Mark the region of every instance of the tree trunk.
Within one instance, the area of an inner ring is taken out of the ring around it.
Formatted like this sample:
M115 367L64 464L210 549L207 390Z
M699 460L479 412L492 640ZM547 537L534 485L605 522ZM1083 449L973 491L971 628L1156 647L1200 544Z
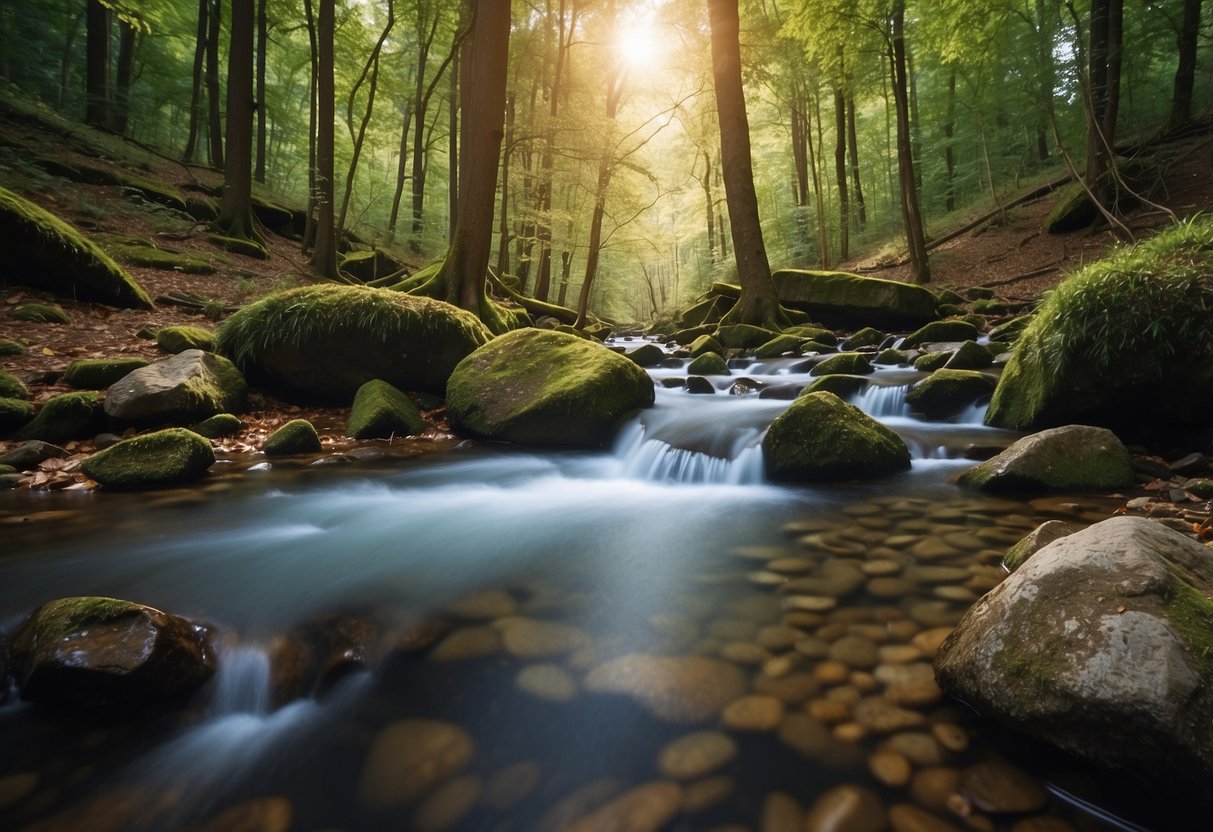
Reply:
M121 135L127 135L130 112L130 88L133 81L135 52L138 44L138 31L126 22L119 21L120 40L116 71L113 116L113 130Z
M1191 113L1201 12L1201 0L1184 0L1184 7L1182 23L1178 36L1178 63L1174 78L1172 105L1164 132L1174 132L1184 129L1192 123Z
M572 251L566 249L561 251L561 278L557 301L557 305L562 306L566 305L567 293L571 278Z
M403 194L408 161L409 146L408 142L412 117L412 100L407 100L404 104L398 163L395 188L392 201L388 227L388 233L389 239L394 238L399 216L399 209Z
M417 69L413 108L414 126L413 158L411 183L412 211L412 233L419 236L424 228L424 196L428 170L428 158L430 143L427 139L427 117L430 102L439 82L455 58L459 45L459 34L453 39L450 51L427 85L425 80L428 56L433 44L441 17L441 4L421 6L417 23L418 46ZM426 8L432 9L434 16L430 20L427 32L425 13ZM412 243L413 250L419 250L419 241L414 239Z
M73 14L71 25L66 35L62 54L59 89L57 99L57 107L62 110L65 104L67 94L71 84L71 73L74 61L74 47L83 17L87 14L87 10ZM9 73L5 71L5 77L9 77Z
M911 142L910 115L904 34L904 0L895 0L893 10L893 37L890 46L890 60L893 74L892 85L896 108L898 166L899 170L900 200L908 247L912 280L919 285L930 281L930 270L922 218L919 206Z
M109 9L98 0L87 0L86 15L86 123L94 127L108 128L110 124L109 92L110 38L111 17Z
M721 155L725 189L741 294L739 300L721 322L730 324L745 323L781 328L786 325L772 279L761 230L753 178L748 121L742 83L740 53L740 29L737 0L709 0L712 63L721 140Z
M822 180L818 166L819 148L815 149L812 138L813 124L808 115L808 108L814 105L818 131L820 134L820 113L811 95L805 102L803 132L807 139L807 143L809 170L813 186L818 234L818 257L820 268L827 269L830 265L830 254Z
M256 153L255 157L254 180L260 183L266 182L267 114L266 91L266 67L268 28L266 10L267 0L258 0L257 11L257 45L255 107L256 117Z
M855 205L857 210L857 226L861 231L865 228L867 220L866 204L864 199L861 181L857 142L854 96L852 94L847 96L847 127L850 162Z
M317 274L332 279L337 277L336 255L337 246L334 211L334 133L335 107L334 66L334 0L319 0L317 27L318 54L317 71L317 127L316 180L317 223L312 266Z
M921 171L920 162L922 158L921 149L921 122L917 91L917 76L914 70L913 52L905 45L905 67L908 78L910 113L911 139L910 144L914 166L915 186L920 191L922 187ZM904 29L904 2L902 2L902 20ZM902 42L904 46L905 41L903 32Z
M846 261L849 256L849 240L850 212L847 179L846 144L846 98L841 86L834 90L836 132L835 153L835 172L839 198L839 261Z
M706 149L702 151L705 167L701 183L704 193L705 203L707 242L710 262L717 262L717 249L715 236L714 207L712 188L712 171L711 158L709 153Z
M485 293L486 276L491 250L498 163L503 136L510 27L510 4L493 0L476 0L469 16L471 28L463 46L461 86L467 91L460 135L463 152L459 188L460 193L455 228L442 271L447 299L493 324L500 324L490 306Z
M1053 28L1046 0L1035 0L1035 8L1037 20L1037 60L1040 77L1038 94L1040 111L1037 129L1037 155L1042 162L1049 158L1050 152L1048 137L1054 117L1053 100L1056 70L1054 57Z
M459 138L460 69L460 56L456 54L448 79L448 222L447 244L453 242L456 222L459 194L460 143Z
M224 165L220 94L219 63L219 44L221 32L222 0L212 0L207 43L206 70L206 83L208 94L208 147L210 166L221 169Z
M223 198L216 227L229 236L261 242L252 218L251 206L254 62L254 12L252 3L233 0L226 97L227 124L225 175Z
M305 255L314 245L316 233L317 179L316 174L317 164L318 93L319 71L319 49L315 17L312 0L303 0L306 26L308 31L310 55L309 108L308 177L308 194L305 227L302 244L302 251Z
M186 163L192 162L195 154L197 139L202 113L201 103L204 60L207 52L207 37L210 0L198 0L198 19L192 81L189 125L187 139L181 160Z
M509 270L509 247L511 242L509 232L509 185L510 161L513 150L516 113L516 99L514 91L509 91L506 96L504 145L502 150L500 171L501 185L497 270L499 275L505 275Z
M946 209L949 213L955 209L955 165L953 141L955 126L957 69L953 65L950 70L948 84L948 91L945 122L943 128L945 139L946 202Z

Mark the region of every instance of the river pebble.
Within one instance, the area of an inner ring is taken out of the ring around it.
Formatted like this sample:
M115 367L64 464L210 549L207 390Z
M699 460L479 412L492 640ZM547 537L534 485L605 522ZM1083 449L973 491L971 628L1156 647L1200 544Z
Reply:
M515 678L515 684L519 689L536 697L552 702L561 703L570 701L577 695L577 683L573 676L561 667L553 664L539 664L521 669Z
M771 625L759 629L755 636L757 643L768 649L775 650L783 650L791 648L797 641L804 637L804 632L798 629L784 625Z
M947 812L950 798L956 793L960 780L960 773L955 769L943 767L929 767L916 771L910 785L910 794L914 801L925 808L938 812Z
M902 754L918 766L938 766L944 761L944 754L942 749L930 734L918 732L907 732L896 734L885 741L881 748Z
M767 569L777 573L794 574L806 573L812 571L816 565L813 561L804 558L794 557L789 557L785 558L778 558L767 563Z
M481 795L481 803L494 810L505 811L517 805L529 796L540 785L541 769L537 762L525 761L506 766L498 770L489 778Z
M888 734L923 725L926 721L925 717L919 712L899 707L880 697L870 697L857 704L854 714L855 719L875 734Z
M39 777L35 772L24 772L0 777L0 808L5 808L19 802L33 792L38 785Z
M931 726L932 734L942 747L952 752L961 753L969 748L969 738L967 732L959 725L949 722L940 722Z
M687 785L684 790L682 809L684 813L693 814L704 811L716 805L730 797L736 789L736 782L733 778L726 775L721 775L704 779Z
M805 816L803 828L805 832L882 832L888 827L883 802L870 790L850 784L830 789L818 798Z
M556 622L518 617L511 617L497 620L493 625L502 633L502 640L506 650L515 657L527 659L549 658L561 656L586 646L590 641L588 635L579 628Z
M856 636L845 636L832 644L830 650L830 658L851 668L862 669L867 669L877 666L878 660L877 645L871 640Z
M911 804L896 804L889 811L889 819L893 832L962 832L957 826Z
M861 569L868 577L888 577L896 575L901 571L902 567L898 561L890 559L877 559L867 561L861 565Z
M658 756L658 768L664 776L674 780L694 780L705 776L728 764L737 754L737 744L727 735L717 731L700 731L675 739L662 748Z
M500 634L494 628L487 626L462 627L453 631L442 640L429 655L432 660L442 662L457 661L484 658L496 655L502 651L502 640Z
M878 666L874 674L877 680L886 687L885 696L893 704L920 707L932 705L942 700L943 693L936 683L934 669L931 665L924 662L914 662L905 664L887 664Z
M566 832L651 832L658 832L679 812L683 798L683 789L676 784L665 781L655 781L629 790L596 810L580 818L569 825Z
M806 707L808 714L814 719L823 723L832 724L843 722L849 719L851 715L851 706L846 702L827 699L814 699Z
M481 778L469 774L454 779L439 788L421 802L414 815L413 828L418 832L444 832L457 826L470 812L475 806L480 796L483 786Z
M759 826L760 832L803 832L803 812L798 802L785 792L770 792L763 801Z
M949 626L927 629L912 637L911 644L918 649L925 657L933 658L941 644L950 634L953 628Z
M922 657L922 653L916 646L903 644L881 646L878 651L878 657L881 665L896 664L903 664L916 661Z
M1047 800L1047 793L1035 778L1011 763L998 759L991 759L966 768L961 776L960 787L964 795L980 810L992 813L1028 813L1042 808Z
M896 788L901 788L909 783L913 772L912 766L909 760L903 755L894 751L885 750L872 753L867 760L868 769L874 778L885 785Z
M720 658L742 665L761 665L769 656L768 651L759 644L748 642L732 641L721 645L719 652Z
M787 746L808 757L819 757L831 744L831 736L827 726L806 714L790 713L783 718L778 730L778 738Z
M776 730L783 718L785 713L785 704L775 696L756 694L742 697L726 706L721 716L722 725L729 730L749 732L764 732Z
M489 590L467 596L450 607L453 614L460 617L475 620L488 620L506 617L514 615L517 609L517 605L514 599L507 593L501 590Z
M782 603L785 610L793 611L824 612L837 608L837 599L826 596L804 595L791 595L784 598Z
M670 657L641 654L630 654L607 662L593 669L585 679L585 687L592 692L621 694L632 697L660 719L678 722L697 722L715 718L730 703L745 693L748 687L747 678L737 666L721 660L697 657Z
M195 828L196 832L286 832L292 825L294 812L291 801L283 796L275 796L251 800L232 806L199 827Z
M801 704L816 694L821 688L821 683L808 673L801 671L796 671L781 677L775 678L759 675L754 682L754 692L762 694L767 694L778 699L788 706L793 706Z
M359 788L359 800L366 807L376 809L397 806L412 801L440 782L450 777L470 761L475 750L472 740L461 728L453 724L434 720L411 719L394 722L382 729L373 742L362 773Z

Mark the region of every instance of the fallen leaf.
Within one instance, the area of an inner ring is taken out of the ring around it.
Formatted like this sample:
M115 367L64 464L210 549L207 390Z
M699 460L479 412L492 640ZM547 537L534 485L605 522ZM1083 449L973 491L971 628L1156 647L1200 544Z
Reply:
M51 348L47 347L42 347L41 354L48 356L52 356L56 354Z

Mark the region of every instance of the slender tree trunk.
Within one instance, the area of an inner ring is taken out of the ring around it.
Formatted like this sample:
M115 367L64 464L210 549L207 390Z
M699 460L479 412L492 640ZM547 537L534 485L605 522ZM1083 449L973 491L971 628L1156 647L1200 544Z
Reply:
M561 278L557 301L557 305L566 306L567 294L571 279L571 268L573 251L564 248L561 253Z
M226 97L227 126L224 194L216 227L229 236L261 241L252 220L251 204L254 71L254 11L251 2L233 2Z
M110 120L109 84L111 15L109 9L97 0L87 0L86 15L86 108L85 121L91 126L109 128Z
M208 21L209 26L206 62L206 83L208 94L208 150L211 167L222 168L224 164L220 93L219 66L219 44L221 32L222 0L212 0L211 9Z
M256 121L256 150L254 174L254 180L260 183L266 183L267 119L266 84L266 70L268 31L266 10L267 0L257 0L257 44L255 101Z
M795 213L796 225L799 235L797 246L799 256L806 257L810 246L809 217L809 193L810 171L809 161L811 146L809 136L807 109L802 80L793 81L793 87L790 117L791 137L794 172L793 184L796 207Z
M509 91L506 96L505 115L505 130L504 143L501 156L500 176L501 182L500 187L501 195L500 199L499 234L497 264L497 273L503 277L509 270L510 225L509 220L509 179L514 141L516 112L516 97L514 91Z
M1056 77L1053 37L1054 29L1046 0L1035 0L1035 9L1037 21L1037 61L1040 78L1038 95L1040 112L1037 128L1037 155L1042 162L1047 160L1051 153L1048 137L1054 118L1054 109L1053 100Z
M845 94L842 88L838 87L834 91L836 133L835 152L835 171L839 200L839 261L846 261L849 256L849 241L850 211L847 178L846 145L846 107Z
M911 141L910 114L904 33L904 0L894 0L893 13L893 38L890 47L890 57L893 74L892 85L896 105L897 143L900 190L900 198L910 260L911 278L915 283L922 284L930 281L930 271L921 212L919 206Z
M182 161L188 163L193 161L202 113L202 87L204 62L207 51L207 37L210 0L198 0L198 20L193 68L189 126L186 144L182 156Z
M316 17L313 10L313 0L303 0L305 13L305 21L309 37L310 62L309 99L308 185L308 195L305 227L301 251L306 254L315 243L316 232L317 196L317 142L318 120L318 89L320 60Z
M814 107L817 126L820 133L819 107L815 107L811 94L805 102L803 132L807 139L808 161L814 196L818 234L818 257L820 268L827 269L830 265L830 252L827 227L823 184L818 165L819 148L815 149L812 137L814 122L809 118L808 111L809 107Z
M855 205L857 210L857 226L861 231L865 228L867 221L866 205L863 194L858 153L854 98L853 94L847 96L847 127L850 162Z
M335 96L334 73L334 0L319 0L317 25L318 55L317 78L317 124L316 183L317 223L312 265L317 274L331 279L337 276L337 244L334 211L334 144Z
M946 200L946 210L950 212L955 209L955 166L953 142L955 126L957 69L953 64L950 70L948 84L948 91L945 121L943 127L945 139Z
M705 168L701 183L704 193L705 203L707 242L710 262L717 262L717 249L715 236L714 205L712 190L712 173L711 156L706 149L702 151Z
M740 53L740 27L737 0L709 0L712 63L721 140L721 159L741 295L734 307L726 315L722 323L747 323L781 328L787 323L781 312L764 245L753 178L748 121L742 83Z
M720 209L720 202L718 199L716 207L716 213L717 235L720 246L720 260L724 261L728 259L731 253L728 242L729 236L726 232L726 221L725 212Z
M62 54L59 89L57 99L57 105L60 110L64 108L68 91L71 85L71 75L74 62L74 47L83 17L87 14L87 10L79 11L73 15L71 25L66 35ZM5 71L5 77L9 77L10 73Z
M448 207L448 243L452 242L456 223L459 194L459 170L460 166L459 147L460 68L459 67L460 57L457 53L448 78Z
M114 131L122 135L127 135L130 112L130 89L134 75L134 63L138 40L137 30L129 24L119 21L120 37L119 50L116 69L114 102L112 118Z
M1184 0L1183 18L1178 37L1178 63L1174 78L1172 105L1164 132L1173 132L1181 130L1190 125L1193 119L1191 114L1201 13L1201 0Z
M412 118L412 100L407 100L404 104L395 189L393 196L388 227L388 233L389 239L394 238L399 216L399 210L404 190L408 160L410 127Z
M910 144L914 166L915 185L918 190L922 190L921 165L921 122L917 91L917 75L914 69L913 53L907 44L905 48L905 67L908 78L908 83L910 111ZM904 1L902 7L902 18L904 27ZM904 34L901 42L905 43Z

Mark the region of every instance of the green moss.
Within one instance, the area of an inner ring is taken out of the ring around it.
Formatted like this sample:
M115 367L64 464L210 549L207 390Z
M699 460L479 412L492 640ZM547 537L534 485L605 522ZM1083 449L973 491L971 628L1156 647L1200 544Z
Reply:
M873 359L872 363L876 365L899 365L908 363L908 356L903 352L897 349L890 348L882 351Z
M256 259L266 260L269 256L265 247L254 241L217 234L209 234L206 239L214 245L232 253Z
M934 372L927 378L915 384L906 395L906 402L914 411L934 420L950 417L992 393L995 385L994 379L979 372L969 370L941 369Z
M960 342L977 339L980 334L976 326L966 321L956 320L947 320L928 323L907 337L901 345L906 348L926 343L951 342Z
M653 344L644 344L638 348L627 353L626 356L640 367L653 367L661 364L665 357L665 352L659 347Z
M118 237L104 238L101 243L109 254L117 261L126 265L200 275L213 274L216 270L209 260L198 255L181 253L156 247L149 242L140 238Z
M841 272L781 270L771 275L782 304L808 311L816 319L831 325L840 324L858 326L870 325L895 327L920 325L935 318L938 301L934 294L920 286Z
M938 309L938 314L946 317L965 315L965 307L955 304L947 303L945 304L941 304Z
M745 324L720 326L715 333L716 340L726 348L753 348L761 346L771 340L777 333L761 327Z
M869 381L863 376L840 374L832 374L817 378L804 389L800 395L807 395L815 392L824 391L829 392L843 399L849 398L865 388Z
M1206 669L1205 678L1213 677L1213 658L1213 602L1180 576L1176 575L1173 579L1170 593L1164 608L1168 622L1181 637L1201 667Z
M14 637L13 652L28 655L36 653L40 647L60 641L66 636L86 628L106 623L129 614L137 613L142 607L131 602L105 597L68 597L48 602L35 611L18 630Z
M21 473L13 466L4 464L0 464L0 477L12 475Z
M887 338L886 333L871 327L864 327L853 334L842 342L842 349L850 351L869 346L878 346Z
M382 380L373 380L361 386L354 399L345 435L358 439L385 439L415 435L425 432L427 425L415 404L401 391Z
M1083 183L1074 182L1060 189L1057 193L1053 206L1043 223L1044 229L1049 233L1062 233L1080 230L1089 227L1099 216L1099 212Z
M404 268L400 262L379 248L370 251L352 252L344 256L339 263L339 269L362 281L367 282L398 273Z
M940 304L954 304L958 305L965 303L965 298L954 290L947 288L942 288L936 292L936 296Z
M209 439L216 439L234 435L242 429L243 425L239 417L229 413L219 413L193 425L190 429L199 435Z
M16 308L11 315L15 320L37 323L68 324L71 320L60 306L53 304L29 303Z
M995 299L979 299L972 303L971 308L973 312L984 315L996 315L1006 312L1009 308L1005 302Z
M170 326L162 328L157 331L156 338L158 348L165 352L172 354L177 354L189 349L199 349L213 353L216 349L216 335L210 331L196 326Z
M702 334L695 338L690 345L690 352L692 357L696 358L706 353L713 353L724 356L724 349L718 341L710 335L706 334Z
M89 437L104 429L105 419L99 396L91 391L58 395L48 400L38 412L34 419L14 434L13 438L23 440L35 439L50 442Z
M914 369L925 372L933 372L944 367L956 352L952 350L946 350L944 351L934 352L923 355L915 359L912 365Z
M120 306L152 308L151 300L140 286L98 247L84 237L74 228L43 209L0 187L0 249L5 252L5 271L11 280L19 280L62 296Z
M586 340L596 340L583 330L580 330L570 324L558 324L551 329L556 331Z
M35 160L41 166L65 178L81 183L120 187L141 197L147 201L182 211L186 210L187 204L183 194L171 186L117 166L102 167L77 160L64 164L49 158Z
M904 442L891 430L829 392L815 392L798 398L772 424L762 442L765 469L769 478L779 481L808 481L881 476L908 469L910 465L910 453Z
M313 425L306 419L296 419L288 422L271 434L262 447L262 452L269 456L277 456L314 453L321 451L322 447L319 437Z
M1007 321L992 328L989 333L990 341L1011 342L1016 341L1032 319L1032 315L1023 315Z
M734 302L730 300L718 297L711 297L693 306L682 312L681 319L684 327L696 327L709 324L717 324L723 316L732 306Z
M1128 451L1115 435L1105 429L1089 426L1069 425L1024 437L996 456L961 474L957 480L960 485L989 491L1034 493L1048 491L1104 491L1128 487L1134 482L1132 461Z
M818 341L810 340L801 342L800 348L803 352L821 354L835 352L835 347L829 345Z
M792 335L805 340L815 341L820 344L833 347L838 345L838 340L834 333L830 330L818 327L804 325L789 327L783 330L784 334Z
M711 335L715 330L715 325L705 325L677 330L671 333L670 338L674 343L685 346L693 344L697 339L705 335Z
M124 440L89 457L81 466L85 474L103 486L114 488L136 488L165 486L198 478L216 461L209 440L184 428L171 428Z
M24 346L17 342L5 339L0 339L0 357L7 357L16 356L24 354L26 350Z
M787 353L798 355L800 351L801 339L793 335L782 334L775 337L758 347L754 350L754 357L761 359L778 357Z
M102 389L108 387L134 370L148 365L148 360L137 357L97 359L81 359L71 362L64 376L64 382L72 387L86 389Z
M810 372L811 376L822 376L832 374L865 375L875 372L867 356L853 351L832 356L814 366Z
M732 375L725 361L719 354L711 352L705 352L691 361L687 369L687 374L704 376L713 375Z
M0 434L7 434L20 428L29 422L34 416L35 408L30 402L15 398L0 397Z
M946 363L946 368L954 370L977 370L990 366L993 362L993 357L987 348L972 341L966 341L953 353Z
M1187 485L1187 490L1201 499L1213 499L1213 479L1200 479L1191 481Z
M0 397L22 399L29 399L29 394L28 387L16 377L0 369Z

